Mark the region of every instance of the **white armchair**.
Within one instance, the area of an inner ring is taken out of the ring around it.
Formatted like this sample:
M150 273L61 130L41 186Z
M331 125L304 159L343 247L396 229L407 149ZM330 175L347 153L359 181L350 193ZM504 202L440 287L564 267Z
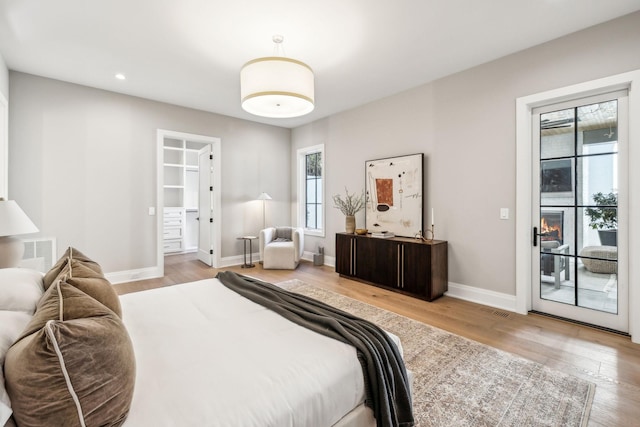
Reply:
M302 228L288 227L270 227L260 231L259 238L260 259L262 260L264 269L295 269L298 265L303 253L304 245L304 233Z

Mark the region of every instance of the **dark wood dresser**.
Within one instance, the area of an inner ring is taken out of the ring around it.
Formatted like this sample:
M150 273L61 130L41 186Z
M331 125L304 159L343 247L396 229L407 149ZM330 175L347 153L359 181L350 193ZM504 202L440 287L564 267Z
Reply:
M336 271L342 276L430 301L442 296L448 289L448 245L446 241L437 240L427 241L403 237L385 238L376 238L369 235L359 235L343 233L336 233Z

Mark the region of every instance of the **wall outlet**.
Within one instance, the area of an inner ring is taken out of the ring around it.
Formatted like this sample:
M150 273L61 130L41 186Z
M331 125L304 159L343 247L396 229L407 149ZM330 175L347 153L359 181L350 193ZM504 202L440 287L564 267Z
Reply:
M509 208L500 208L500 218L501 220L505 220L509 219Z
M156 212L156 211L155 207L149 207L148 214L148 215L153 216L155 216Z

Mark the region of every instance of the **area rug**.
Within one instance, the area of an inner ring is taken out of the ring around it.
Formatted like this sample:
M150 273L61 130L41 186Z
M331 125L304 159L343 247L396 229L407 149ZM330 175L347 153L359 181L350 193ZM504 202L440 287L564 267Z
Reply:
M400 337L406 365L414 374L413 389L413 406L417 426L459 427L472 426L586 426L596 385L540 364L442 330L408 318L297 280L291 280L277 284L282 288L311 297L378 324L382 328Z

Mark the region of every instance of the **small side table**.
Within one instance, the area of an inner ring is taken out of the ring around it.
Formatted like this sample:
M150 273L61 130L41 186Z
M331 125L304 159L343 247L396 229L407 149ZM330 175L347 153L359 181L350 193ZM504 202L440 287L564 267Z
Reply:
M252 263L252 241L258 239L258 237L256 236L241 236L243 237L238 237L237 240L243 240L244 242L244 262L241 266L241 268L252 268L256 266ZM247 241L249 244L249 263L247 263Z

